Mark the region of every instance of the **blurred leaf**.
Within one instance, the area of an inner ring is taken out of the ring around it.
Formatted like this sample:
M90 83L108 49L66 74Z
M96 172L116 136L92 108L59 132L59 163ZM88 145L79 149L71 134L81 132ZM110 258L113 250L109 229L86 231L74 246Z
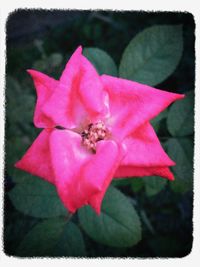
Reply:
M55 187L49 183L44 181L41 179L31 176L30 176L26 183L19 183L9 192L9 196L12 202L16 209L26 214L34 217L43 218L53 217L60 216L67 216L67 211L62 204L57 194Z
M131 184L131 182L130 178L116 178L112 180L112 185L115 186L126 186Z
M41 72L46 70L47 66L46 62L46 58L45 60L43 59L39 59L37 60L33 63L33 64L32 68L37 70L41 71Z
M170 186L173 191L177 193L181 193L182 194L188 192L190 190L192 190L192 176L189 181L182 180L175 177L175 180L171 182L170 181Z
M27 138L23 137L17 137L13 136L13 138L8 138L10 139L6 140L6 168L11 176L16 169L14 166L14 165L20 157L19 155L23 155L23 154L28 147L30 145L31 141L27 136Z
M63 58L62 54L58 53L54 53L50 55L48 59L48 64L49 66L54 68L55 67L59 66L62 62Z
M117 247L130 247L138 243L141 239L141 227L140 220L137 213L126 197L118 190L113 187L110 187L107 192L104 198L102 206L101 213L99 216L88 206L81 208L78 212L81 225L87 234L93 239L97 242L110 246Z
M92 48L84 48L83 51L83 55L87 57L87 58L94 66L100 75L102 74L106 74L114 76L117 76L117 68L115 63L109 54L102 50L98 48L94 48L90 47Z
M168 129L172 136L184 136L192 134L194 130L194 91L188 91L190 92L186 93L186 97L183 99L175 103L170 107L167 119L167 123Z
M42 221L32 228L32 229L25 237L20 244L16 252L20 256L83 256L85 253L84 242L80 231L77 226L70 222L66 223L65 219L61 218L54 218L54 219Z
M160 127L161 121L167 117L168 111L166 108L163 112L162 112L152 120L151 119L151 123L155 131L158 132L158 131Z
M135 176L132 180L131 178L131 187L133 191L134 192L138 192L143 188L144 184L143 179L141 179L141 177L136 178Z
M44 72L44 71L49 73L49 72L51 73L53 69L61 65L63 58L62 54L58 53L53 53L48 56L43 57L40 59L36 60L33 64L33 69L36 69Z
M4 250L6 254L10 255L14 255L16 250L16 249L21 241L30 230L38 221L38 220L39 219L28 216L26 216L19 212L15 210L11 212L8 211L8 209L5 209L5 213L4 230Z
M121 77L139 82L153 86L162 82L169 76L173 73L177 66L181 58L182 53L183 49L182 30L182 26L180 25L172 26L174 25L157 25L147 28L135 36L130 42L126 48L122 56L119 69L119 73L120 77Z
M177 192L185 192L192 189L193 173L193 142L191 139L187 138L175 139L177 138L170 138L166 143L167 150L169 155L176 163L176 165L171 167L175 175L175 181L171 182L170 185L173 190Z
M24 132L31 132L32 130L33 111L34 111L35 98L24 85L18 83L18 81L9 76L7 77L6 86L6 114L7 122L6 120L7 131L7 135L9 135L13 136L13 131L15 134L15 136L20 134L24 134Z
M167 179L162 178L157 176L151 176L149 177L145 177L143 178L145 189L145 193L146 191L147 196L153 196L160 192L160 191L164 189L167 183Z

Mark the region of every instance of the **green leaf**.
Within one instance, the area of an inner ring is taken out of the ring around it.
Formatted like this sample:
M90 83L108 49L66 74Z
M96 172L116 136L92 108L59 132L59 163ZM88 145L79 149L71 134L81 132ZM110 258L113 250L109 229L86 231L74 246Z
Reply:
M48 61L48 65L53 68L58 67L62 62L63 58L62 54L58 53L53 53L49 56Z
M194 91L189 91L184 99L176 102L170 107L167 119L167 125L168 129L172 136L186 136L192 134L194 131Z
M131 184L131 182L130 178L117 178L112 180L112 185L115 186L127 186Z
M102 74L106 74L114 76L117 76L117 68L115 63L108 53L98 48L94 48L92 47L90 48L84 48L83 51L83 55L87 57L87 58L94 66L100 75Z
M54 256L70 256L77 257L84 256L86 255L85 246L82 234L80 230L74 223L70 222L64 227L64 231L61 237L54 250Z
M173 73L177 66L181 58L182 53L183 49L182 30L182 26L180 25L172 26L174 25L157 25L147 28L135 36L130 42L126 48L122 56L119 69L119 73L120 77L121 77L139 82L153 86L162 82L169 76Z
M130 247L138 243L141 239L141 227L140 220L137 213L134 208L125 196L118 190L113 187L110 187L107 192L104 198L102 206L101 213L99 216L88 206L79 209L78 213L81 225L87 234L94 240L105 245L116 247Z
M144 177L143 179L145 187L145 191L148 197L149 196L153 196L155 195L164 189L166 185L167 181L168 180L160 177L155 176L151 176L149 177Z
M18 256L78 256L85 256L85 250L84 243L81 232L77 226L71 222L66 223L66 221L62 218L54 218L54 219L42 221L32 228L31 230L25 237L20 244L16 252Z
M144 184L143 179L141 179L141 177L136 178L135 176L132 180L131 178L131 187L133 191L134 192L138 192L143 188Z
M184 192L192 189L193 173L193 142L191 139L187 138L183 138L179 139L175 138L170 138L166 143L166 145L167 151L169 155L176 163L176 165L171 167L175 175L175 181L169 183L171 187L174 191L179 192Z
M176 193L180 193L182 194L187 192L191 190L192 190L192 178L188 181L182 180L176 177L175 176L175 180L172 182L170 182L170 186L172 190Z
M167 118L168 110L166 109L162 112L152 120L151 119L151 123L155 131L156 131L157 133L160 128L161 123L163 120L163 119Z
M9 192L9 196L12 202L16 209L28 215L35 217L42 218L46 218L60 216L67 216L67 211L62 204L57 194L54 186L49 183L42 180L36 177L30 176L26 183L19 183Z
M8 105L6 107L7 119L8 121L12 126L18 124L22 127L23 127L23 125L32 123L33 116L33 112L35 101L35 96L31 95L27 88L23 85L19 84L17 80L16 80L10 76L7 77L6 86L6 101Z

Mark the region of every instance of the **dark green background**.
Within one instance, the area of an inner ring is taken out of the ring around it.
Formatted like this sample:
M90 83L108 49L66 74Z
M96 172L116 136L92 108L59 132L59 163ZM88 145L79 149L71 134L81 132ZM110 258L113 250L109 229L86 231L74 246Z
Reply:
M43 40L43 48L47 57L55 52L61 54L64 58L60 64L54 68L46 68L45 73L58 78L66 62L75 49L80 45L84 47L97 47L103 49L111 55L118 67L122 53L132 38L138 33L147 27L159 24L183 24L184 49L182 58L175 72L161 84L155 86L164 90L181 93L194 90L194 72L195 66L194 43L195 39L194 32L194 23L192 15L188 13L168 12L142 12L82 11L65 11L19 10L10 15L7 24L7 54L6 77L12 77L17 80L21 87L25 89L28 95L35 97L32 81L26 72L27 68L32 68L34 63L42 57L41 53L34 43L36 39ZM183 257L190 252L192 244L192 216L193 194L191 190L184 193L174 193L169 186L155 196L147 197L143 190L134 193L129 185L119 186L120 190L137 201L137 210L144 210L155 231L153 234L144 219L142 220L143 238L136 246L126 249L117 249L101 245L91 240L88 236L84 234L84 239L86 243L87 257L108 257ZM14 255L17 247L25 234L40 220L20 213L15 209L7 196L8 192L15 186L10 169L16 159L20 159L26 149L32 142L39 131L35 129L32 122L27 125L23 125L23 116L28 116L27 111L32 113L34 107L21 100L24 89L11 96L13 102L7 101L6 110L6 152L12 141L20 146L24 145L19 154L13 145L13 153L6 155L5 184L4 242L5 254ZM160 137L165 136L167 130L164 126L160 132ZM6 100L12 93L8 87L7 81ZM73 222L78 220L74 215ZM15 112L16 120L12 119ZM20 144L22 138L24 142Z

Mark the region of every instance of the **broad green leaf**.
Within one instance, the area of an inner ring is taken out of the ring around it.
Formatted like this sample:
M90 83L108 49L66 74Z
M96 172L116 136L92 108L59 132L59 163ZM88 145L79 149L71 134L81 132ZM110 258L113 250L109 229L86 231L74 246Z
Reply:
M143 179L141 179L141 177L136 178L135 176L132 180L131 178L131 187L133 191L134 192L138 192L143 188L144 184Z
M175 175L175 181L170 183L171 188L175 191L178 192L184 192L192 189L193 173L193 142L191 139L187 138L182 138L178 139L174 138L170 138L166 143L167 151L169 155L176 163L176 165L171 167Z
M65 216L67 215L67 211L62 204L57 194L54 186L49 183L42 180L36 177L30 176L26 183L19 183L9 192L9 196L12 202L16 209L28 215L35 217L42 218L46 218L60 216L62 215Z
M181 58L182 53L183 49L182 30L182 25L155 25L144 30L136 35L130 42L126 48L122 56L119 69L119 76L128 79L147 84L153 86L162 82L169 76L173 73L177 66Z
M71 222L70 222L65 225L63 233L61 236L59 241L56 246L54 250L54 256L68 256L77 257L84 256L86 255L85 246L82 234L78 226Z
M87 206L80 209L78 213L81 225L85 231L91 238L97 242L110 246L117 247L130 247L138 243L141 239L141 227L140 220L137 213L134 208L126 197L120 191L113 187L110 187L107 192L104 198L102 206L101 213L98 217L91 207Z
M170 107L167 119L167 123L168 129L172 136L186 136L192 134L194 131L194 93L195 92L191 91L187 93L186 94L185 98L181 100L176 102Z
M85 250L84 243L81 232L77 226L71 222L66 223L65 219L61 218L55 218L40 222L30 230L30 231L25 237L20 244L16 252L18 256L78 256L85 256Z
M163 190L166 185L167 181L168 180L160 177L155 176L151 176L149 177L145 177L143 178L145 189L145 193L146 191L147 196L153 196L160 192L162 190Z
M155 131L158 132L158 131L160 127L160 125L164 118L165 120L166 116L167 118L168 110L166 109L162 112L152 120L151 119L151 123Z
M108 53L98 48L94 48L93 47L89 48L84 48L83 53L83 55L87 57L87 58L94 66L100 75L102 74L106 74L114 76L117 76L117 68L114 61L113 60Z

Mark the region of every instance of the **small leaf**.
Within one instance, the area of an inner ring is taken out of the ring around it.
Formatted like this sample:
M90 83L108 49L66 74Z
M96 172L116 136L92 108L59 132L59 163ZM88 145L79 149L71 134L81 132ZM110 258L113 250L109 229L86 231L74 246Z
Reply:
M186 136L192 134L194 131L194 93L195 92L191 91L187 93L186 92L186 97L182 100L175 103L170 107L167 119L167 123L168 129L172 136Z
M167 181L168 180L160 177L154 176L150 176L152 177L144 177L143 179L145 187L145 191L148 197L149 196L153 196L155 195L164 189L166 185Z
M191 179L188 181L187 181L180 179L177 178L172 182L170 184L171 189L176 193L180 193L182 194L187 192L191 190L192 190L192 176Z
M107 192L105 196L103 201L102 208L100 216L96 215L96 213L88 206L81 208L78 212L80 222L83 228L88 235L97 242L110 246L117 247L130 247L138 243L141 239L141 227L140 220L137 213L126 197L118 190L113 187L110 187Z
M94 48L93 47L89 48L84 48L83 53L83 54L94 66L100 75L102 74L106 74L114 76L117 76L117 68L114 61L113 60L108 53L98 48Z
M62 204L57 194L54 186L49 183L42 180L36 177L30 176L26 183L19 183L9 192L9 196L12 202L16 209L28 215L35 217L42 218L46 218L60 216L62 215L65 216L67 215L67 211Z
M48 59L48 62L49 66L54 68L58 66L62 63L63 58L62 54L58 53L54 53L50 55Z
M133 191L134 192L138 192L143 188L144 184L143 179L142 180L139 176L138 178L134 177L135 178L131 179L131 187Z
M130 178L117 178L112 180L112 185L117 187L118 186L126 186L131 184L131 182Z
M171 188L175 191L178 192L184 192L192 189L193 173L193 143L191 139L187 138L175 139L177 138L170 138L166 143L166 145L167 151L169 155L176 163L176 165L171 167L175 175L175 181L170 183Z
M62 256L85 256L85 250L84 243L81 232L77 226L71 222L66 223L66 221L62 218L55 218L40 222L32 228L22 241L19 246L16 252L18 256Z
M182 30L182 26L180 25L172 26L174 25L156 25L151 27L147 28L135 36L130 42L126 48L122 56L119 69L119 75L124 78L147 84L153 86L162 82L169 76L173 73L177 66L181 58L182 53L183 49Z

